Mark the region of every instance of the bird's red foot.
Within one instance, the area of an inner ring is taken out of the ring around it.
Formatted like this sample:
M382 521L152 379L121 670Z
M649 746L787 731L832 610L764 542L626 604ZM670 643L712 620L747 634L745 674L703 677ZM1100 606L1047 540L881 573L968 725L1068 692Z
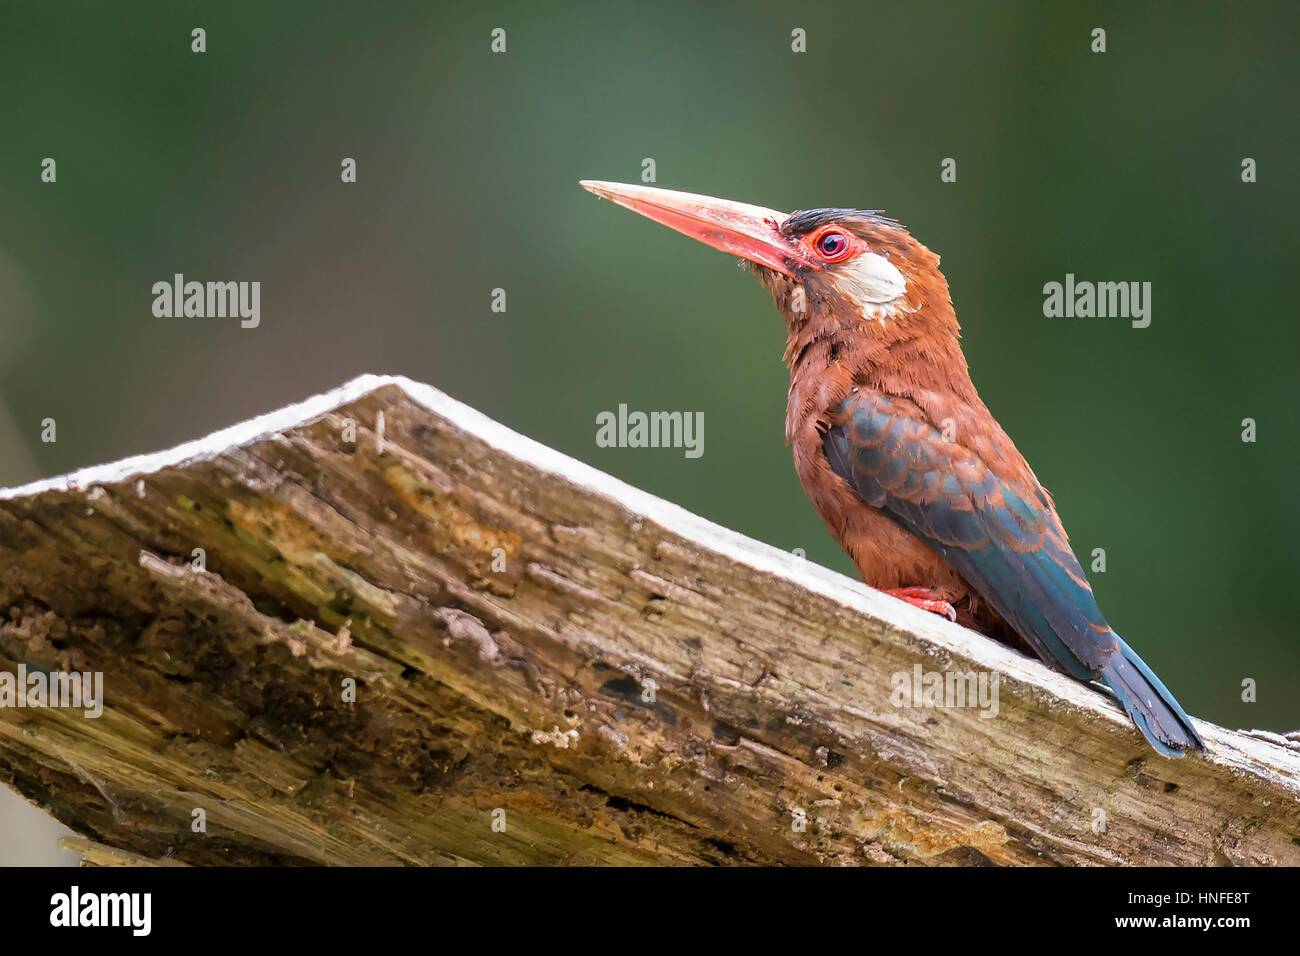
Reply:
M892 589L885 589L883 593L890 595L923 610L942 615L955 622L956 618L956 611L952 604L942 598L938 592L928 588L916 586Z

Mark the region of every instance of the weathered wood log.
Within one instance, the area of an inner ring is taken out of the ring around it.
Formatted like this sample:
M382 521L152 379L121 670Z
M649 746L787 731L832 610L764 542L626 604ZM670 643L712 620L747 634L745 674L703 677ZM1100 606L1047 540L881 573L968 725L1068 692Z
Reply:
M155 860L117 848L94 842L81 837L65 837L58 840L60 849L76 852L80 855L80 866L85 867L182 867L186 865L176 860Z
M985 638L901 604L842 576L728 531L526 439L425 385L368 375L334 391L175 449L0 493L0 669L104 672L105 707L97 719L71 709L0 707L0 778L102 847L95 859L199 863L939 863L1300 863L1300 753L1282 737L1264 739L1197 722L1209 751L1173 762L1154 755L1111 700ZM996 706L928 706L905 695L920 672L996 678Z

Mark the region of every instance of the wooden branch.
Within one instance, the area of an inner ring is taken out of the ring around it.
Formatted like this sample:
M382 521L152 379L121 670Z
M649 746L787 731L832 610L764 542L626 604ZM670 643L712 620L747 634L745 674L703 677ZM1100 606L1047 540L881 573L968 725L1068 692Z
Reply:
M152 860L124 850L91 841L81 837L65 836L59 839L59 848L81 854L81 867L114 867L123 868L182 867L186 864L173 860Z
M368 375L334 391L175 449L0 493L0 669L103 672L106 704L98 719L72 709L0 707L0 778L100 845L97 861L216 863L436 864L475 863L1300 863L1300 752L1284 738L1244 735L1198 721L1209 752L1174 762L1155 756L1109 698L968 631L881 595L854 581L728 531L520 436L423 384ZM997 676L997 707L912 706L898 696L917 672Z

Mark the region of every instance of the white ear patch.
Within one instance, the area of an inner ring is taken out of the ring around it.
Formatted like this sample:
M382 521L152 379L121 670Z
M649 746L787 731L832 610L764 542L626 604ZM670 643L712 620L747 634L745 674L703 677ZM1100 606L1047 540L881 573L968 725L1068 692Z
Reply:
M896 313L895 302L906 292L906 282L902 273L885 257L871 253L864 253L837 269L833 280L838 292L859 306L864 318L882 320Z

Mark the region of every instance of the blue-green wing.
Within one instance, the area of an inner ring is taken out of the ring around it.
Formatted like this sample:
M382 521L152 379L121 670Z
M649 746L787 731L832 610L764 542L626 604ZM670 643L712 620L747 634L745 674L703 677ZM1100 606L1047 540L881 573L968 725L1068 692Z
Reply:
M1080 679L1095 678L1120 644L1107 625L1048 498L1036 482L999 475L992 466L960 442L949 442L914 402L860 389L840 406L824 436L823 447L832 468L862 498L931 546L1047 660Z

